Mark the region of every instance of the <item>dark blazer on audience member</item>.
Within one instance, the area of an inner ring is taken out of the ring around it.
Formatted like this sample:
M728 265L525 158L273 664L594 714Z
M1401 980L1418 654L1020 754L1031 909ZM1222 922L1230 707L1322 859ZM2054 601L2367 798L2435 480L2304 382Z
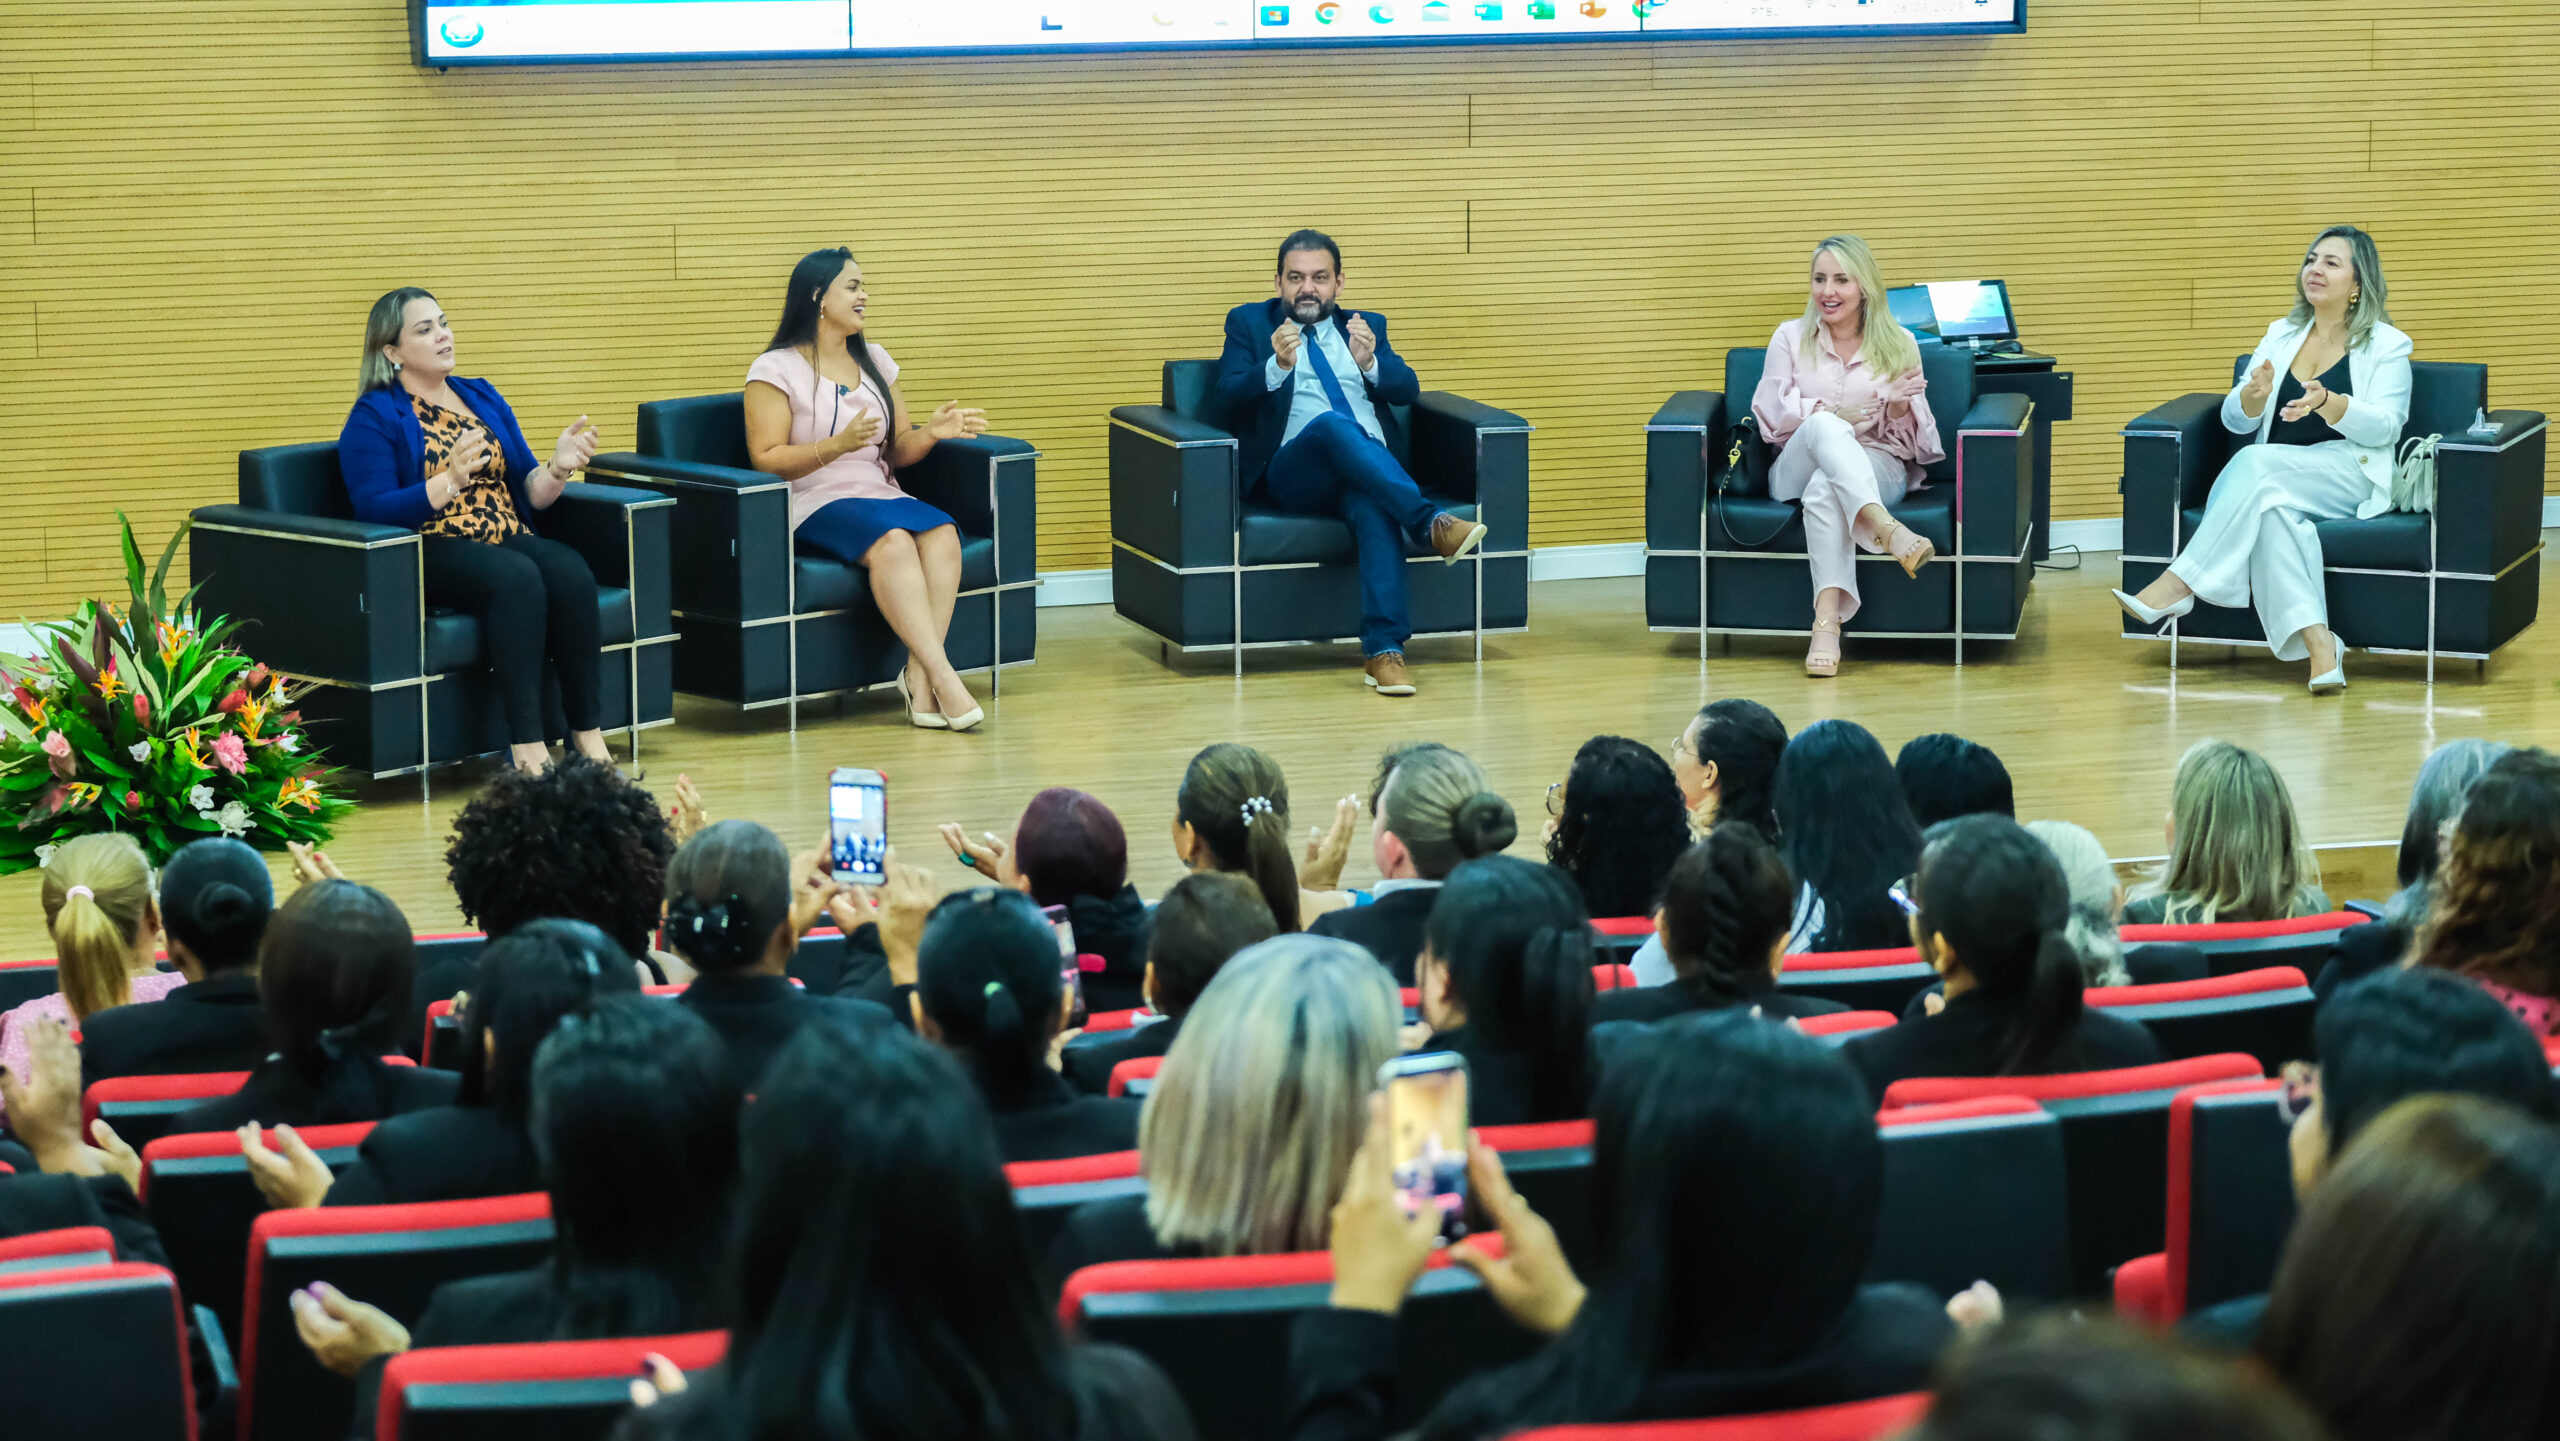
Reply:
M227 972L179 987L155 1003L117 1007L94 1014L84 1021L80 1046L83 1084L116 1077L250 1070L271 1050L255 972Z
M176 1116L167 1134L233 1130L253 1119L267 1126L286 1124L298 1127L382 1119L411 1111L451 1105L461 1080L456 1073L404 1065L382 1067L383 1085L368 1114L324 1114L322 1092L281 1057L272 1056L257 1066L239 1091L211 1099Z
M1092 1033L1110 1037L1085 1044L1071 1044L1062 1049L1062 1061L1067 1078L1081 1091L1095 1096L1107 1095L1111 1072L1121 1061L1167 1055L1182 1022L1179 1016L1153 1022L1123 1033Z
M2407 954L2412 940L2411 928L2405 923L2387 920L2373 920L2341 930L2333 941L2329 960L2320 968L2314 982L2314 992L2323 1003L2340 987L2394 965Z
M1415 962L1423 945L1428 920L1440 887L1434 884L1402 886L1377 896L1370 904L1326 912L1306 928L1310 933L1348 940L1365 947L1395 975L1399 987L1415 985Z
M1992 997L1974 990L1949 1001L1941 1015L1905 1021L1892 1027L1848 1040L1841 1049L1865 1078L1879 1101L1893 1081L1918 1077L1986 1077L1999 1074L2000 1052L2025 1000L2021 997ZM2158 1042L2143 1025L2086 1007L2037 1074L2057 1074L2154 1064L2167 1059Z
M118 1260L167 1266L158 1234L131 1188L118 1176L85 1177L37 1172L31 1169L0 1175L0 1240L71 1228L102 1227L112 1235Z
M1711 1000L1701 997L1686 984L1677 980L1662 986L1623 988L1598 994L1591 1014L1594 1025L1612 1022L1655 1022L1697 1011L1758 1007L1766 1017L1778 1019L1794 1019L1845 1012L1852 1008L1840 1002L1779 989L1774 981L1746 996L1731 1000Z
M1061 1076L1043 1067L1034 1079L1031 1093L1022 1105L991 1108L1004 1162L1061 1159L1135 1149L1142 1102L1136 1098L1113 1099L1079 1094Z
M1456 1051L1468 1062L1468 1105L1470 1126L1499 1126L1578 1118L1587 1113L1587 1107L1577 1106L1569 1116L1543 1116L1536 1113L1530 1061L1525 1053L1490 1049L1479 1044L1466 1027L1433 1035L1424 1049Z
M1217 408L1222 421L1239 439L1239 481L1248 491L1259 482L1286 429L1295 394L1294 382L1270 388L1265 365L1274 358L1270 337L1288 316L1286 305L1276 296L1234 307L1225 320L1225 339L1216 380ZM1365 319L1376 339L1372 377L1362 377L1391 451L1401 445L1403 428L1391 406L1415 404L1421 394L1417 375L1389 344L1387 322L1379 313L1339 310L1325 322L1347 332L1348 320L1356 314Z
M1070 1215L1053 1242L1046 1260L1049 1287L1054 1294L1077 1269L1109 1262L1195 1258L1204 1253L1195 1244L1169 1248L1157 1238L1146 1216L1146 1197L1143 1193L1091 1202L1079 1207Z
M493 1107L448 1105L392 1116L380 1122L359 1145L356 1161L337 1176L323 1204L330 1206L385 1204L454 1200L518 1194L544 1189L539 1164L524 1126Z
M1838 1325L1814 1350L1788 1364L1754 1371L1669 1373L1654 1378L1622 1420L1687 1420L1842 1404L1925 1389L1934 1363L1953 1331L1941 1300L1915 1284L1896 1283L1861 1287ZM1293 1441L1374 1441L1406 1428L1394 1422L1399 1319L1380 1313L1324 1307L1305 1312L1294 1322L1289 1361L1291 1412L1287 1434ZM1509 1378L1499 1369L1463 1382L1431 1413L1435 1421L1469 1419L1488 1404L1486 1388L1502 1388ZM1503 1417L1485 1415L1483 1434L1500 1434Z
M752 1093L775 1054L811 1021L829 1014L858 1029L893 1023L885 1007L870 1002L843 997L815 997L793 986L785 976L715 973L702 973L675 999L693 1010L721 1036L728 1049L734 1079L743 1091Z

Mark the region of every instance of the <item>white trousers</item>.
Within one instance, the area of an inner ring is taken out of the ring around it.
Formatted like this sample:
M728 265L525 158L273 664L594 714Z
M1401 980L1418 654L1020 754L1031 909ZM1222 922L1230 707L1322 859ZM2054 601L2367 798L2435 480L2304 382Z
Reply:
M1867 504L1891 505L1903 499L1907 484L1906 462L1884 450L1860 444L1848 422L1826 410L1806 419L1791 436L1769 471L1770 495L1779 501L1801 499L1813 587L1817 599L1824 589L1841 590L1847 598L1838 615L1843 622L1855 615L1862 602L1856 579L1855 548L1883 554L1882 540L1857 518Z
M2169 570L2206 603L2233 608L2253 604L2278 659L2301 660L2309 653L2301 631L2327 624L2322 553L2315 522L2350 518L2373 490L2348 442L2340 440L2311 445L2251 444L2231 459L2213 485L2203 519Z

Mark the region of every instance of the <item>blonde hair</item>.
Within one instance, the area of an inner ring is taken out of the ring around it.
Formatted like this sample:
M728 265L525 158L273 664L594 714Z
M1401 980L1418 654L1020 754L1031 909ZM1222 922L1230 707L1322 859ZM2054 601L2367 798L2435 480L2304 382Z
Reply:
M382 353L384 348L398 344L404 329L406 305L417 299L436 300L431 293L420 287L399 287L379 297L369 313L359 374L359 395L387 388L396 382L399 367Z
M2056 856L2069 892L2069 913L2064 936L2081 960L2086 985L2098 987L2125 985L2130 978L2123 963L2116 905L2118 883L2113 865L2095 834L2071 822L2047 819L2030 822L2024 828Z
M1144 1107L1139 1138L1150 1227L1165 1246L1195 1245L1209 1255L1247 1255L1323 1249L1328 1244L1330 1216L1364 1135L1375 1071L1398 1052L1401 1009L1393 978L1366 950L1345 941L1294 933L1249 946L1226 963L1188 1011Z
M2179 764L2172 790L2173 851L2159 876L2144 885L2142 894L2168 897L2163 920L2172 923L2238 922L2280 919L2299 914L2306 899L2317 895L2319 863L2308 847L2284 781L2264 757L2216 738L2191 746Z
M131 1001L129 973L134 947L153 904L153 877L145 855L132 837L119 833L97 833L62 842L42 871L42 902L48 930L56 947L60 990L75 1020Z
M1870 248L1859 236L1843 234L1825 238L1814 248L1811 259L1816 263L1823 252L1831 252L1859 286L1862 332L1861 353L1874 374L1895 377L1920 364L1916 337L1892 318L1880 269ZM1802 357L1809 364L1815 357L1822 324L1818 306L1808 297L1800 346Z
M2357 288L2356 297L2347 315L2347 349L2360 349L2367 343L2376 325L2389 323L2390 317L2386 307L2387 288L2378 254L2378 246L2370 234L2353 225L2333 225L2323 230L2306 249L2303 266L2320 244L2331 237L2346 240ZM2301 283L2301 266L2296 267L2296 304L2287 319L2291 324L2306 328L2311 324L2314 312Z

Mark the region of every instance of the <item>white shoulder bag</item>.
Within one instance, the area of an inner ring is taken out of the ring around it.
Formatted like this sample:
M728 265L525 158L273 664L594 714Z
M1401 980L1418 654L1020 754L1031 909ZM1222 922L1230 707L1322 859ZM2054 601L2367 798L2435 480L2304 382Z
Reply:
M2391 480L2390 499L2393 510L2422 513L2431 512L2435 506L2437 489L2436 454L2441 434L2412 437L2401 445Z

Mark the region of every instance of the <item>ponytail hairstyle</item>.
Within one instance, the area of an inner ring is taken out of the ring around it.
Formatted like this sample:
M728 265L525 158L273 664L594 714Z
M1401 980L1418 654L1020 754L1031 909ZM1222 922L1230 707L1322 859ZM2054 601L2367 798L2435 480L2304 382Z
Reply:
M2112 863L2094 833L2067 821L2045 819L2026 823L2026 829L2052 852L2063 874L2071 907L2065 934L2082 965L2086 986L2101 987L2129 984L2130 977L2123 961L2118 912L2122 890Z
M1006 888L982 887L945 897L930 913L918 952L917 995L927 1016L941 1029L943 1044L965 1058L990 1106L1001 1112L1023 1104L1046 1065L1063 992L1062 962L1056 935L1039 906L1023 893Z
M316 1124L375 1119L387 1113L393 1081L380 1057L398 1050L415 968L413 931L399 908L377 889L342 880L326 880L303 887L273 914L261 943L258 964L261 997L273 1042L282 1058L322 1095Z
M2068 938L2069 892L2055 855L2027 829L2004 817L1977 814L1933 827L1919 865L1916 929L1925 957L1928 940L1942 936L1985 996L2025 998L2027 1004L2000 1051L1998 1075L2031 1074L2040 1071L2081 1015L2085 981L2080 959Z
M1686 802L1670 765L1646 745L1629 738L1603 735L1588 740L1578 749L1564 785L1563 810L1546 852L1547 862L1573 879L1592 914L1611 917L1647 916L1654 910L1671 865L1691 843L1692 829Z
M599 996L637 992L638 985L630 957L600 929L587 922L551 919L532 922L487 945L477 963L463 1015L458 1105L489 1107L519 1122L531 1108L535 1052L565 1017Z
M846 267L856 262L849 247L840 246L811 252L796 263L788 280L785 301L768 351L811 347L813 385L823 383L817 372L815 349L824 294L841 276ZM884 425L878 441L884 453L893 436L888 432L896 413L890 387L872 356L867 329L847 335L844 346L876 392ZM811 399L814 412L816 395L814 390Z
M1177 816L1207 845L1216 869L1245 874L1261 891L1280 933L1300 930L1298 883L1290 837L1289 801L1285 779L1277 763L1256 749L1233 743L1217 743L1202 750L1189 762L1177 798Z
M1738 819L1720 824L1704 839L1683 853L1670 872L1659 913L1659 929L1664 950L1681 983L1708 1009L1735 1004L1772 990L1769 956L1790 931L1796 888L1783 860L1755 826Z
M1716 766L1717 825L1735 821L1752 826L1774 845L1779 837L1774 808L1775 776L1789 737L1783 724L1768 707L1749 699L1729 698L1710 703L1699 712L1685 740L1696 763Z
M138 843L128 834L105 832L80 836L60 844L43 870L42 905L57 953L60 990L76 1022L96 1012L129 1003L131 996L129 972L143 930L153 913L152 872Z
M186 844L173 855L160 876L159 901L164 927L170 941L185 948L207 976L251 967L273 907L272 881L265 861L251 846L230 837L214 837Z
M1452 990L1466 1014L1465 1031L1486 1049L1523 1052L1530 1061L1533 1121L1575 1119L1587 1113L1587 1038L1594 992L1592 969L1599 963L1586 910L1572 881L1555 868L1498 854L1466 862L1452 871L1434 902L1426 927L1426 954L1448 972Z
M675 853L667 872L665 934L668 945L702 973L737 973L760 963L775 932L789 921L791 902L791 857L775 833L753 821L733 819L714 823L697 834Z
M1518 835L1517 819L1509 802L1489 791L1484 773L1470 758L1445 746L1415 747L1395 756L1375 801L1379 826L1402 842L1421 879L1443 879L1462 862L1505 850Z

